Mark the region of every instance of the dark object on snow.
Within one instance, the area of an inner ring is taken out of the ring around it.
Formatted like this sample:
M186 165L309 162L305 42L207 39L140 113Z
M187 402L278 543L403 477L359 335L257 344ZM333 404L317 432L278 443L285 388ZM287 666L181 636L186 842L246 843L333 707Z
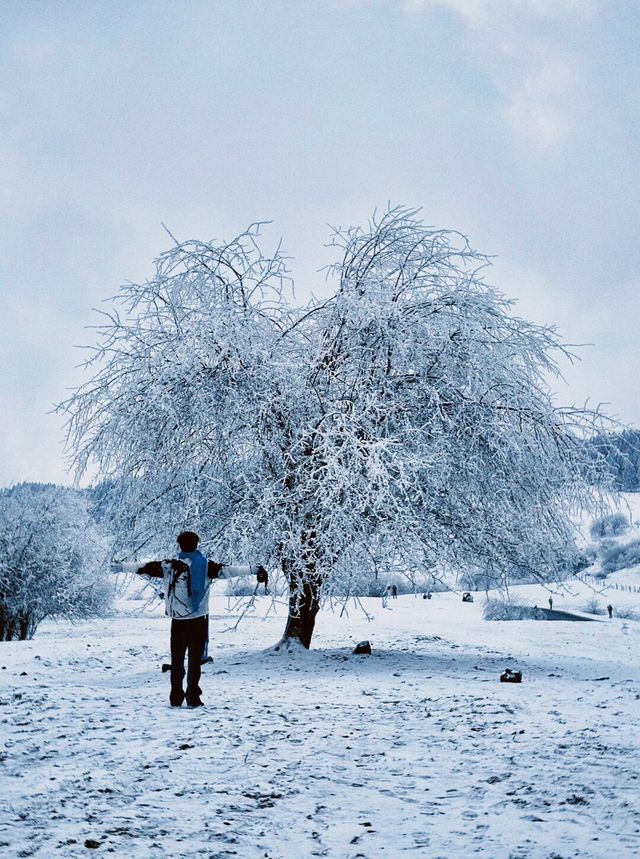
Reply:
M355 648L353 652L354 654L358 654L362 655L363 654L370 655L372 652L371 646L369 641L365 640L358 643Z
M256 576L256 585L254 591L255 596L261 583L264 587L264 594L269 595L268 584L269 579L267 570L260 564L257 569Z
M500 682L518 683L522 683L522 671L513 671L508 668L500 675Z
M171 664L169 663L163 663L162 666L162 673L170 672L171 668Z
M96 849L100 847L101 846L101 842L99 842L93 839L86 839L84 843L85 848L92 849Z
M608 615L610 619L612 618L613 608L611 604L610 603L607 607Z
M210 656L203 656L201 659L201 665L210 664L208 663L213 663L213 658Z
M467 592L464 592L462 596L462 602L469 603L473 603L474 599L471 593Z

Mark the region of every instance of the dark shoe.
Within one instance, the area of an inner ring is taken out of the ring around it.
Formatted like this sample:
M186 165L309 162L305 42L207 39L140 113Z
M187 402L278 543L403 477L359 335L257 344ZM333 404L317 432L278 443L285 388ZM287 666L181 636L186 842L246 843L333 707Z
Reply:
M202 700L198 700L196 701L187 703L187 708L192 709L204 706L204 702L200 701Z
M213 663L213 657L209 656L201 659L200 664L203 665L211 663Z

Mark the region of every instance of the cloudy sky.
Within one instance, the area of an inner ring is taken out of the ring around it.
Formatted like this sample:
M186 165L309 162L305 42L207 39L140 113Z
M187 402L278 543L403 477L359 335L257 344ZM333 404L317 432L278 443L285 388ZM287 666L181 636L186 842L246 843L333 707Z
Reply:
M152 259L169 245L162 221L180 238L228 238L252 220L270 219L269 242L284 237L300 297L327 289L317 269L327 261L327 224L357 224L388 202L422 207L427 223L464 231L477 249L496 256L489 280L518 302L519 315L557 325L568 342L585 344L579 365L565 367L567 383L558 388L559 402L608 402L610 411L624 421L640 425L639 107L639 4L633 0L200 0L177 1L0 0L0 171L1 415L0 484L24 479L69 482L62 454L62 420L50 410L80 378L78 344L92 342L93 310L123 282L150 276Z

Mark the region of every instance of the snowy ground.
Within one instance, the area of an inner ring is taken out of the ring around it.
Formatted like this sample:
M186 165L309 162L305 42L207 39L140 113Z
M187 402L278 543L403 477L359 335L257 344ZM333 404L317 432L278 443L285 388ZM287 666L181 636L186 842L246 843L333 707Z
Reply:
M236 631L226 631L238 612L218 593L212 604L212 653L216 661L203 670L205 711L168 708L168 676L158 669L167 656L168 622L159 614L141 614L142 603L128 602L121 617L74 626L46 623L32 642L0 644L1 709L0 856L73 857L107 853L132 857L239 857L245 859L332 857L592 857L640 855L639 668L640 622L616 619L591 622L487 622L482 619L482 597L463 605L458 594L436 594L431 601L404 595L383 609L379 600L364 600L374 619L369 623L356 610L342 619L324 612L319 618L313 653L280 657L263 651L283 631L284 611L264 617L271 600L264 598ZM584 585L575 584L573 594L557 593L554 608L581 608L594 596ZM640 607L640 594L612 592L597 597L605 605L610 600ZM507 666L523 670L522 685L500 684L499 673ZM523 587L523 599L546 606L547 591ZM371 639L373 656L351 655L354 641Z

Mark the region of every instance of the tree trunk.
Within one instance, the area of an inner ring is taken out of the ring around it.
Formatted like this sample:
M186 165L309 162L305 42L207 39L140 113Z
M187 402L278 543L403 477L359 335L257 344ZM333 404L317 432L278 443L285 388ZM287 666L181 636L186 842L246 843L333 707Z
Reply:
M33 638L38 622L34 615L30 613L16 615L4 610L0 602L0 641L27 640Z
M29 615L21 615L19 619L19 640L23 641L28 639L32 637L32 623L31 619Z
M320 607L321 578L311 565L303 571L288 568L287 562L283 561L283 571L288 578L290 590L289 601L289 613L286 626L281 640L276 646L276 650L287 648L289 642L298 641L305 649L309 649L314 629L316 616Z
M17 623L16 619L14 615L9 615L5 620L4 624L3 635L3 641L12 641L14 638L14 633L16 630Z

